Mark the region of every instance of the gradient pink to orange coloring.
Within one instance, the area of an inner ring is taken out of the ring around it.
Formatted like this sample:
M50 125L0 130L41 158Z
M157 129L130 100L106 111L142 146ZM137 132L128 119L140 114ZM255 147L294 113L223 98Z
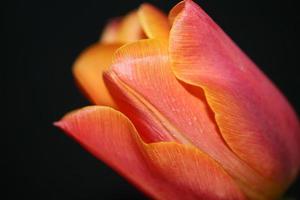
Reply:
M86 49L78 58L73 69L74 75L78 84L93 103L98 105L86 107L69 113L60 121L55 123L90 152L113 168L147 194L155 199L213 199L276 199L284 192L297 175L300 163L300 138L299 123L297 117L285 98L271 82L204 11L191 0L186 0L176 5L167 17L159 10L148 4L144 4L137 10L122 18L113 20L108 24L99 42Z

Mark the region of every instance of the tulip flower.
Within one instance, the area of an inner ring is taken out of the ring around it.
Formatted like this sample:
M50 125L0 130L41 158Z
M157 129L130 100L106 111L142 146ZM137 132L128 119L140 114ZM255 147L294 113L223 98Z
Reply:
M277 199L282 195L298 174L300 165L300 131L298 118L286 99L274 85L222 30L197 4L190 0L185 0L176 5L170 12L168 17L152 5L144 4L124 17L110 21L102 34L100 41L84 51L74 64L73 73L78 84L87 96L95 105L85 107L68 114L55 124L77 141L86 149L126 178L137 187L154 199L191 200L195 199L214 200L224 199L228 200L241 199L262 200Z

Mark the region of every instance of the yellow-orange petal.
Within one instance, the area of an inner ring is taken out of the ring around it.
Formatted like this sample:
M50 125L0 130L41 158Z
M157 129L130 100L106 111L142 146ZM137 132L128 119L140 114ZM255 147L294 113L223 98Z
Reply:
M117 41L121 43L126 43L135 41L140 39L145 38L145 36L141 26L139 20L138 16L137 11L132 11L124 17L123 17L120 25L119 30L117 34Z
M143 135L151 133L151 138L157 139L172 140L185 144L192 144L196 146L222 165L225 170L234 178L248 195L255 196L272 195L267 193L271 190L277 190L275 186L238 158L225 144L219 134L217 128L208 113L206 104L202 101L189 93L178 81L171 70L171 66L168 59L168 50L167 42L154 39L148 39L135 42L119 48L115 55L113 63L110 72L104 75L105 81L108 81L108 86L121 111L125 113L133 122Z
M170 24L166 15L161 11L155 7L150 4L146 3L143 3L138 10L138 15L140 23L145 33L148 37L149 38L156 38L167 39L169 34L170 28Z
M87 96L94 104L101 105L105 105L110 106L116 108L116 106L106 87L102 77L103 71L107 70L110 65L112 60L112 56L116 50L122 45L116 44L103 44L97 43L92 45L82 52L75 62L73 68L73 74L76 80L80 87Z
M230 148L242 159L262 175L267 178L282 185L281 190L283 190L293 179L299 170L300 144L299 122L295 114L288 103L282 95L257 67L232 41L204 11L191 0L187 0L175 7L173 13L179 13L175 19L170 34L170 58L173 64L173 70L178 78L190 84L200 87L204 90L208 102L215 115L216 121L224 139Z
M59 121L55 125L61 128L96 157L100 159L124 176L135 185L143 191L155 199L190 200L202 199L211 200L225 200L229 199L236 200L240 200L245 199L239 188L223 169L214 161L194 147L190 147L172 143L159 143L147 144L142 141L132 124L124 115L117 111L107 107L97 106L90 106L72 112Z
M122 18L115 18L117 19L113 19L108 22L103 31L100 38L100 43L109 43L107 44L117 43L119 42L118 37L118 32L120 31L121 19Z

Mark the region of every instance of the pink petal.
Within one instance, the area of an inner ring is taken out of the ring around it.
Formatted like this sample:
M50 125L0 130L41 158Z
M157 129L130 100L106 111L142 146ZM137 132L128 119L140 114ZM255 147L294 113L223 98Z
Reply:
M170 45L169 49L174 72L179 79L189 84L201 87L204 91L209 105L215 114L216 122L225 141L232 151L262 175L269 179L280 183L284 185L291 182L299 170L300 152L300 145L299 122L294 112L286 100L278 90L260 70L255 65L210 18L201 8L192 1L186 0L181 3L171 14L174 21L170 36Z

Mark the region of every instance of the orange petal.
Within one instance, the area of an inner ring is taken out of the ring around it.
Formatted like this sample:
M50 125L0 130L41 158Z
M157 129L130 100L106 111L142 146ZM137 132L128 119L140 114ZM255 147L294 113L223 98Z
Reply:
M192 146L187 146L168 142L170 143L156 143L148 145L145 149L150 162L150 166L153 166L158 176L167 182L171 183L174 191L167 199L194 199L217 200L222 199L226 200L231 199L231 200L238 199L246 199L234 182L224 170L224 169L208 156Z
M185 1L182 1L180 2L170 10L168 17L170 23L173 24L173 23L175 19L182 10L183 9L185 5Z
M121 42L118 39L118 32L120 31L121 19L117 18L118 19L113 19L110 21L108 23L105 27L102 33L100 40L101 43L116 43Z
M109 93L103 81L102 75L103 71L107 69L111 63L112 56L116 49L122 45L116 44L102 44L96 43L98 44L94 44L85 50L78 58L75 63L73 67L73 73L77 82L81 88L91 101L96 104L101 105L105 105L113 107L116 107L114 102Z
M250 165L262 175L268 178L283 184L288 183L293 179L299 170L300 144L299 124L297 118L289 104L276 88L252 62L213 21L202 9L192 1L187 0L175 7L171 18L175 19L170 35L170 45L169 49L174 72L179 79L193 85L203 88L209 105L215 114L215 119L223 137L228 145L239 157ZM180 13L176 17L173 15Z
M214 200L229 199L244 199L243 195L233 181L222 168L207 156L194 148L172 143L168 143L146 144L142 142L133 126L127 118L119 112L107 107L95 106L91 106L73 112L67 115L60 121L55 124L64 130L73 138L94 155L106 163L128 179L143 191L156 199L169 199L180 200L185 199L189 200L200 199L210 199Z
M167 17L164 13L153 6L147 3L143 3L138 10L138 15L140 22L141 26L142 26L145 33L148 37L149 38L168 38L169 33L170 29L170 25Z
M100 38L100 42L103 43L111 44L116 43L126 43L135 41L146 37L141 26L137 12L138 11L133 11L122 17L114 19L113 19L106 25L102 34Z
M136 11L132 11L123 18L120 25L117 37L117 41L121 43L126 43L135 41L141 39L145 37L141 26L139 20L138 15Z
M145 162L144 158L140 151L140 146L141 142L133 126L127 118L119 112L108 107L94 106L90 106L72 112L59 121L55 125L61 128L73 138L78 141L81 145L99 159L103 161L111 167L127 178L144 191L151 194L155 195L155 190L157 190L158 185L154 181Z
M153 39L148 39L129 44L122 47L115 53L115 57L111 68L111 72L105 74L104 76L111 93L122 112L123 112L133 121L143 138L150 138L145 133L152 133L151 139L162 139L168 141L172 140L185 144L192 144L198 147L204 152L220 163L230 175L234 177L249 195L255 195L259 190L263 195L270 196L274 194L267 194L276 187L267 180L264 179L255 171L238 158L224 143L218 132L218 130L208 113L206 104L196 97L192 95L180 84L172 73L170 64L168 58L167 43Z

